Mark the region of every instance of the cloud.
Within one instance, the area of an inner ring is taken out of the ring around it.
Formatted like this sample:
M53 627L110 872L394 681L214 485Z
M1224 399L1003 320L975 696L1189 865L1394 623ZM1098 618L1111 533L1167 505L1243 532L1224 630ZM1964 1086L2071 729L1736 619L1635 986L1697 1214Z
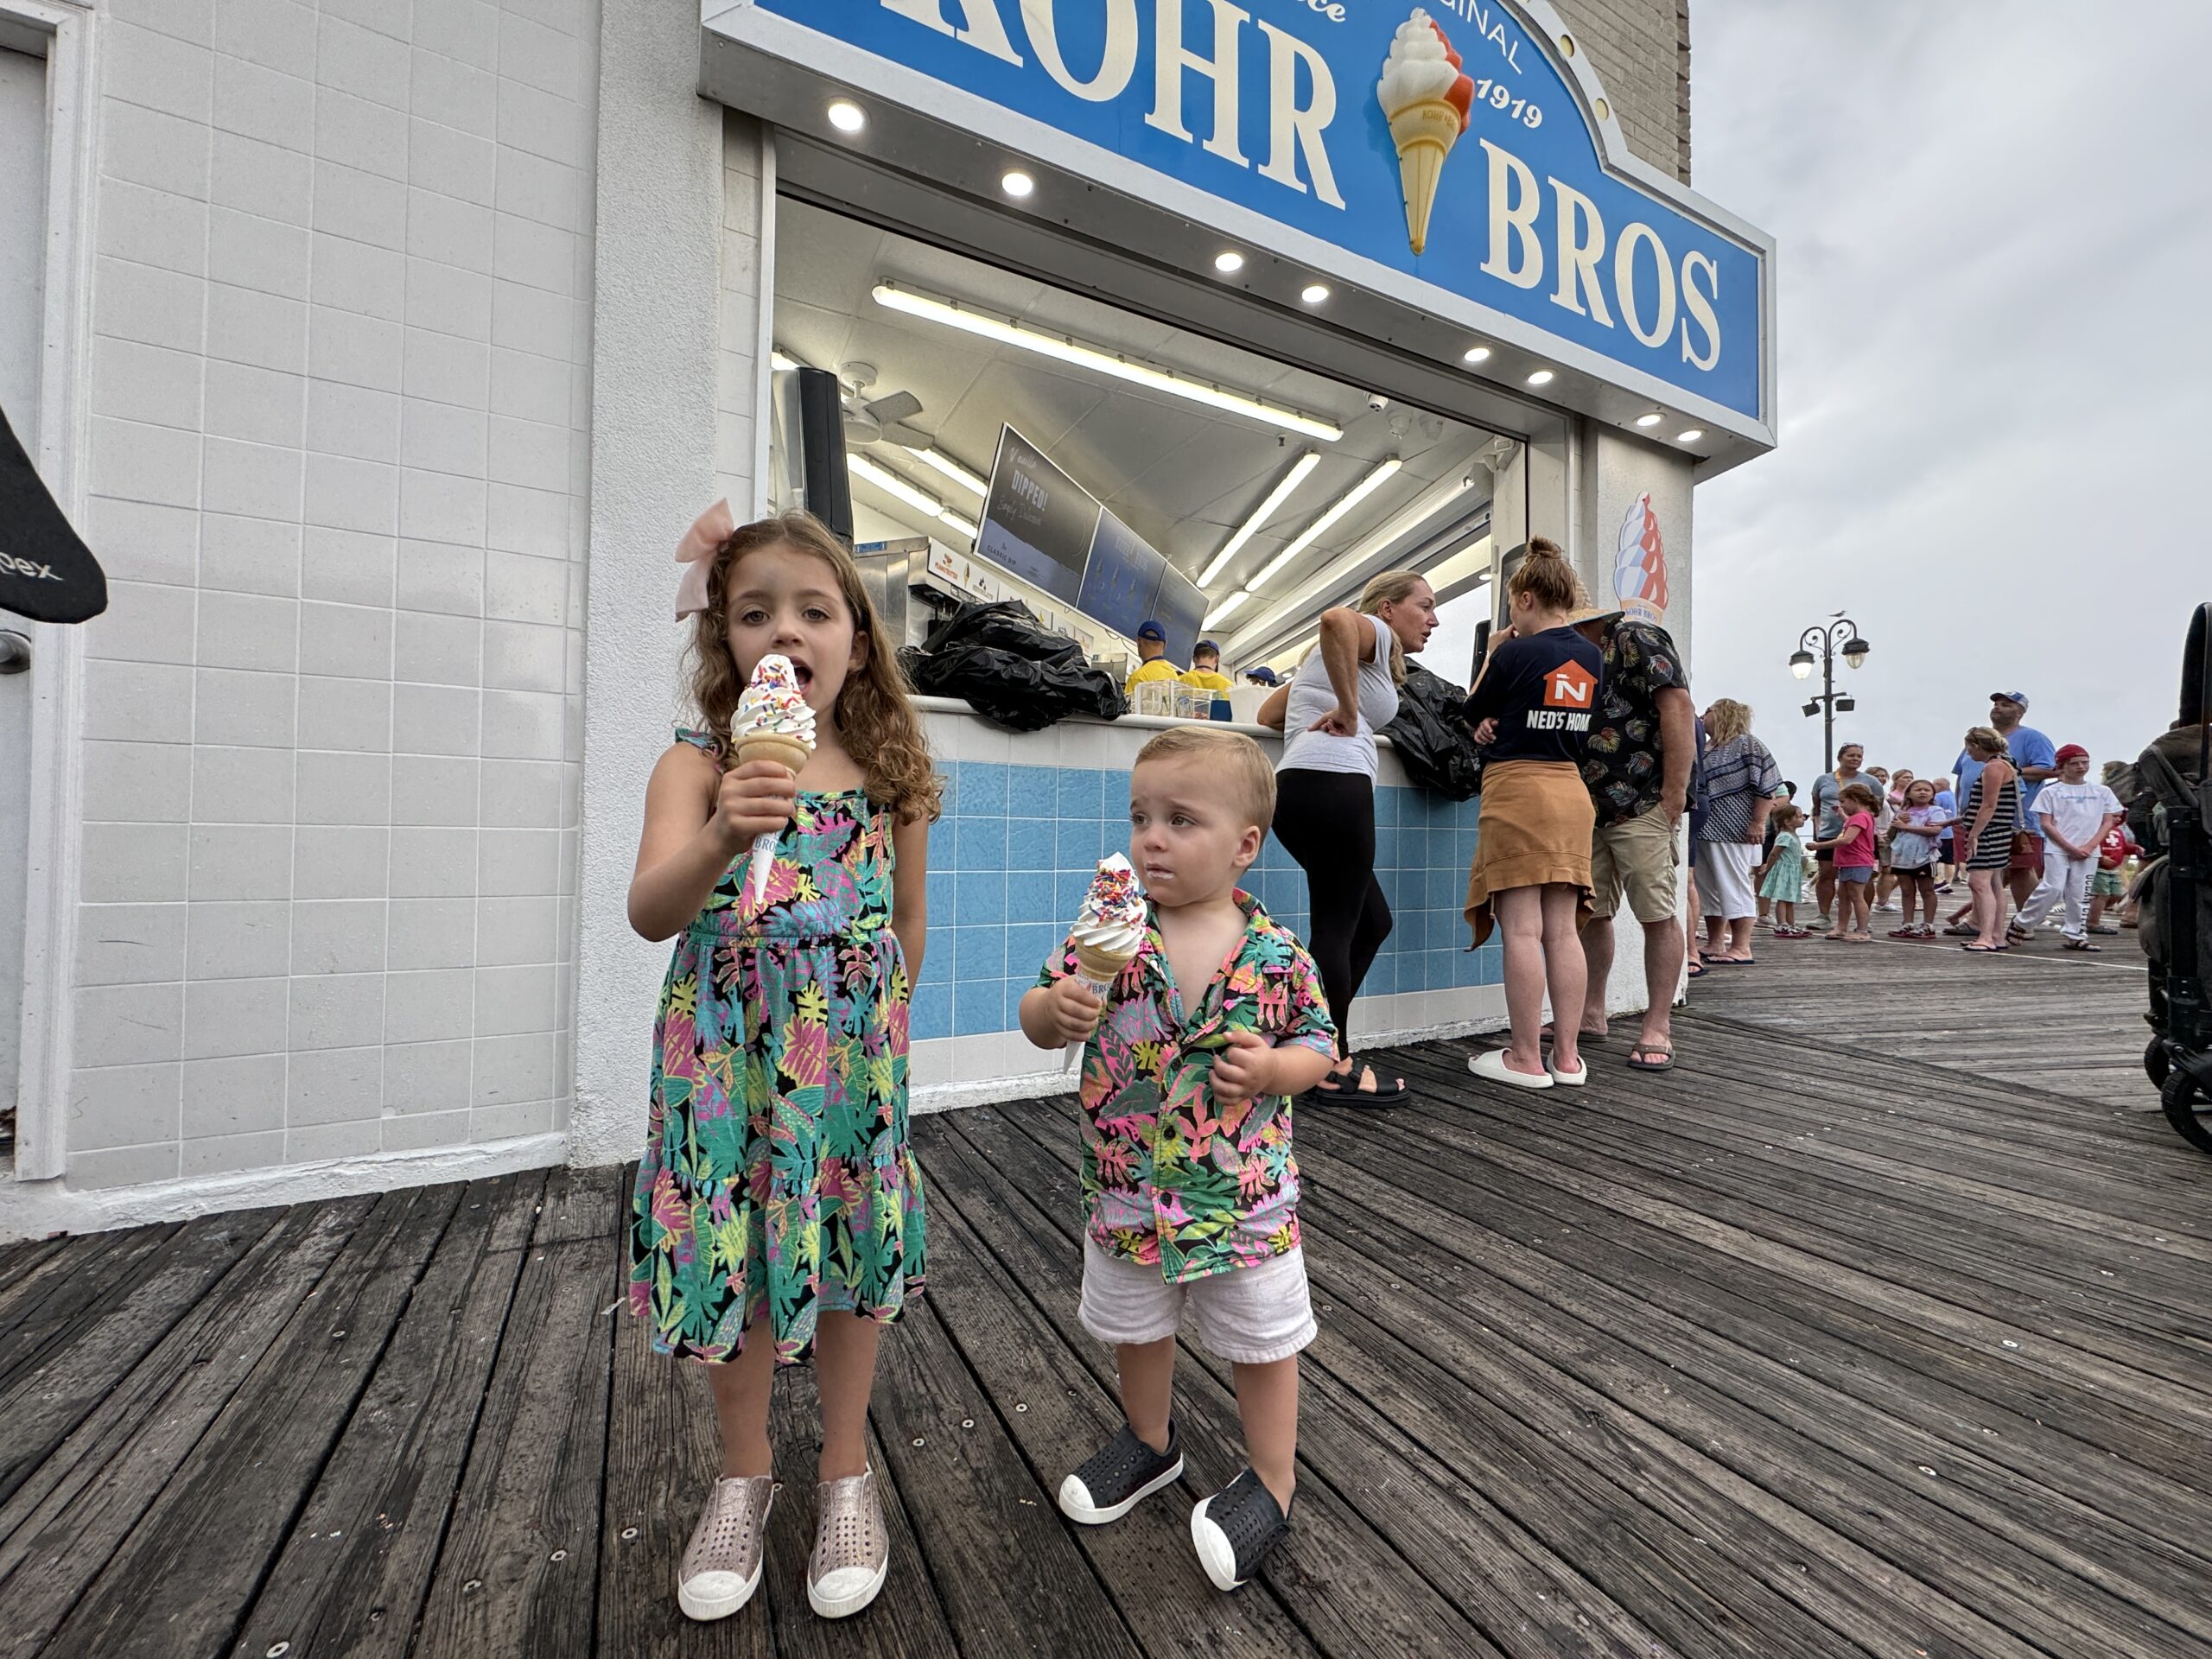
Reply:
M1885 0L1849 7L1700 0L1692 8L1695 187L1777 238L1780 448L1697 491L1695 683L1700 699L1733 695L1758 709L1758 730L1795 778L1818 772L1821 723L1797 712L1806 691L1785 667L1801 630L1844 609L1875 648L1863 670L1836 670L1859 707L1838 722L1879 764L1942 770L1999 684L2031 692L2031 724L2104 758L2131 757L2173 716L2187 616L2212 594L2212 547L2202 526L2212 499L2212 327L2202 296L2212 253L2212 109L2196 79L2212 48L2212 6L2172 3L2109 14L2033 0L1936 7Z

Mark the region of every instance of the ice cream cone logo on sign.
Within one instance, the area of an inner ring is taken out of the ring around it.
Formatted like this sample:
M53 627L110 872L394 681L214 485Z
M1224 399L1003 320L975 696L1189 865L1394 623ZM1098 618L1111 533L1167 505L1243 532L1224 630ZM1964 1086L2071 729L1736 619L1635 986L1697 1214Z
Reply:
M1663 543L1660 525L1647 491L1630 505L1618 532L1614 590L1625 612L1654 622L1663 620L1668 603L1668 588Z
M1411 251L1417 256L1423 253L1442 164L1468 124L1475 83L1460 72L1462 60L1427 11L1417 8L1395 32L1376 91L1400 162L1402 186Z

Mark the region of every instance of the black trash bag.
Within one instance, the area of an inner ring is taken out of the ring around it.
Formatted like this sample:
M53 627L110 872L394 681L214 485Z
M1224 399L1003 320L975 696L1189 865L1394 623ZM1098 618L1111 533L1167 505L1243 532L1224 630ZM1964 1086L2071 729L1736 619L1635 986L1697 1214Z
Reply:
M41 479L3 411L0 411L0 609L47 623L78 624L103 613L109 601L105 575L96 558L77 534Z
M1478 794L1483 762L1464 720L1465 690L1416 664L1408 664L1407 679L1400 688L1399 714L1381 731L1389 737L1409 778L1417 786L1452 800L1466 800Z
M900 653L914 689L925 694L963 698L982 717L1008 730L1036 731L1075 714L1116 720L1128 711L1121 690L1109 676L1091 666L1077 642L1044 630L1026 604L1011 600L964 604L932 630L920 649Z

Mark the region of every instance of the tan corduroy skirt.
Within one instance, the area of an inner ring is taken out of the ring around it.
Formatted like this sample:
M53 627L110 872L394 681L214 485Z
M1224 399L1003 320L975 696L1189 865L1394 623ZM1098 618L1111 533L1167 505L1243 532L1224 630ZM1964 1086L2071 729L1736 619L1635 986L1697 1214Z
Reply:
M1471 870L1465 913L1478 947L1493 930L1492 899L1497 892L1559 882L1579 888L1578 924L1588 918L1591 894L1591 853L1594 825L1594 809L1578 768L1567 762L1510 761L1491 764L1483 772L1477 849Z

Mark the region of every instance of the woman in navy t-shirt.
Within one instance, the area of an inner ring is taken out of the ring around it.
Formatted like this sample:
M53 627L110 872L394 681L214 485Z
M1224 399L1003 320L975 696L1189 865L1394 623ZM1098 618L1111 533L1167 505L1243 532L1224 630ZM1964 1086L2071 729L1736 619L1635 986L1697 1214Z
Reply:
M1510 1047L1478 1055L1469 1065L1477 1076L1521 1087L1580 1086L1588 1077L1576 1048L1586 990L1586 963L1578 931L1590 899L1593 807L1579 771L1599 701L1603 658L1599 649L1567 623L1580 596L1579 583L1556 543L1538 537L1507 585L1511 621L1508 637L1492 650L1469 698L1465 715L1485 753L1477 849L1465 910L1478 946L1497 924L1504 932L1504 978L1511 1036ZM1548 980L1553 1011L1553 1050L1548 1064L1540 1042L1542 1003Z

